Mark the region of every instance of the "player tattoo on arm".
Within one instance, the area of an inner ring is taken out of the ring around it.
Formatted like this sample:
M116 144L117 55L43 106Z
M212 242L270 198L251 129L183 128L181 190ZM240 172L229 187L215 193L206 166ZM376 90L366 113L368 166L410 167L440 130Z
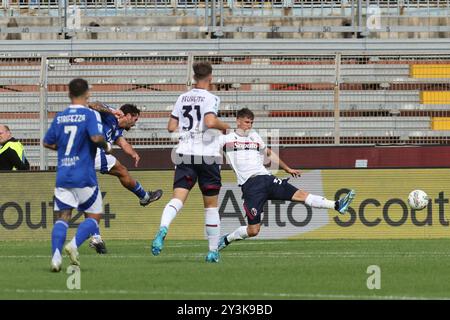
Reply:
M94 110L99 112L108 113L112 114L111 110L102 103L98 101L94 101L96 102L90 102L88 103L88 107Z
M88 103L89 108L102 113L108 113L113 115L119 118L125 114L119 109L114 109L109 107L98 101L94 102L92 102Z

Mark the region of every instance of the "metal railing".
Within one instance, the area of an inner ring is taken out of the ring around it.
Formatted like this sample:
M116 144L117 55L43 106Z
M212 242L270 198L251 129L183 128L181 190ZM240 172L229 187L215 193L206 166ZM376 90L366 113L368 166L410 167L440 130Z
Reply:
M125 136L137 147L157 148L174 146L176 142L166 130L167 119L177 97L192 84L191 71L193 61L208 60L213 64L213 83L212 92L221 98L220 116L233 126L236 111L246 106L256 113L255 128L262 130L278 130L280 145L287 146L310 145L406 145L449 144L450 137L450 54L356 54L344 53L263 55L259 54L242 54L230 55L216 54L204 55L180 52L176 55L100 56L48 56L32 58L0 58L0 123L6 123L12 130L14 136L24 142L32 165L43 168L54 165L55 154L48 155L41 145L41 139L54 115L68 104L67 83L75 77L85 78L91 85L92 99L105 102L116 107L126 103L133 103L143 110L139 124Z
M2 0L2 8L0 16L8 20L7 26L0 29L0 33L9 34L45 33L60 34L66 38L95 33L132 33L136 34L161 32L168 33L186 33L207 34L216 37L231 37L235 34L246 33L264 33L274 37L322 37L331 34L349 38L372 37L411 37L409 33L428 33L427 38L444 37L443 33L450 32L450 1L446 0L427 1L405 0L396 1L348 0L335 1L323 0L319 1L307 0L124 0ZM121 20L113 20L119 16Z

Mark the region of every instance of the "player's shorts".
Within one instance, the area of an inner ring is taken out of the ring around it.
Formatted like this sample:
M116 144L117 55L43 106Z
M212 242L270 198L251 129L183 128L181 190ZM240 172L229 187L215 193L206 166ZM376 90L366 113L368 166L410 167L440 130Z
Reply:
M116 163L117 160L113 155L104 153L106 152L101 148L97 148L97 151L95 159L95 170L100 171L101 175L109 172Z
M98 185L94 187L74 188L66 188L56 187L54 193L55 197L54 206L54 210L57 211L72 209L76 209L81 212L96 214L101 214L103 211L102 197Z
M244 201L244 210L246 214L249 225L259 224L261 221L261 215L263 212L265 204L267 200L286 200L290 201L298 188L288 183L289 178L282 180L272 175L258 175L248 179L241 187Z
M182 188L191 190L194 185L198 181L200 189L203 195L212 196L219 194L221 186L220 164L209 161L206 162L201 156L195 158L191 155L187 156L177 155L183 158L183 162L176 165L174 179L173 188Z

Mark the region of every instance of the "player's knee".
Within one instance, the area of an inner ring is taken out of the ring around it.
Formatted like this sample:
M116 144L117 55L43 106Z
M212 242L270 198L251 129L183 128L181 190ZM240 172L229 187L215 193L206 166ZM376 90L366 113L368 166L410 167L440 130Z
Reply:
M114 167L118 172L123 173L127 172L127 171L126 167L119 162L117 161L115 165L114 166Z
M258 235L260 230L260 225L255 225L247 228L247 232L249 237L254 237Z
M58 220L62 220L68 223L70 221L71 217L71 211L67 210L62 210L60 211L55 211L55 213L57 217Z
M248 231L249 238L250 237L254 237L258 235L259 231L260 230L255 230L251 231Z
M293 201L304 202L309 194L308 192L301 190L297 190L293 196L292 199Z
M116 162L116 163L112 169L111 171L115 173L114 174L121 178L128 178L129 176L129 174L127 168L119 162Z
M97 214L85 213L85 218L90 218L94 219L99 223L101 219L101 215L99 214Z
M218 189L202 189L202 194L205 196L217 196L220 192L220 188L216 188Z

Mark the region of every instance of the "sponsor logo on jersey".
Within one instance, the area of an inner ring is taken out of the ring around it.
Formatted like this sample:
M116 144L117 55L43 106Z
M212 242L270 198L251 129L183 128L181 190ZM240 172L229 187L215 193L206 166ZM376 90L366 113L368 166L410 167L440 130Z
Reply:
M225 145L225 150L230 151L235 150L233 151L244 150L252 150L259 151L260 149L260 144L256 142L247 142L233 141L235 142L230 142Z

